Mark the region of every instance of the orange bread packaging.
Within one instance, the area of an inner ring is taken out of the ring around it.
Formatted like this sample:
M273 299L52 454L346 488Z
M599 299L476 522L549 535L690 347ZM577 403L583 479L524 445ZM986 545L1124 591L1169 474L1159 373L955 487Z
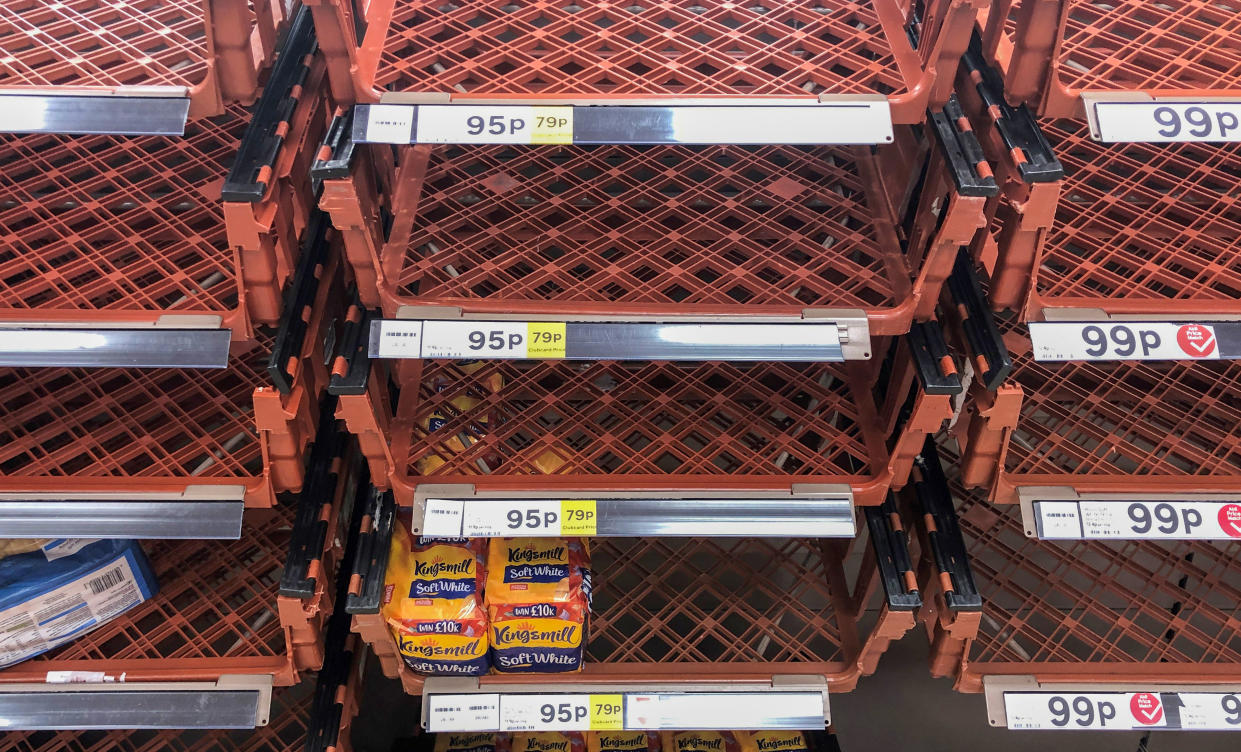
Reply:
M445 733L434 734L435 738L433 752L497 752L497 734L493 732L453 733Z
M580 539L526 538L495 538L490 540L487 559L486 601L489 617L492 664L499 673L550 673L575 671L581 669L586 624L589 608L590 577L586 547Z
M588 734L586 738L588 752L661 752L661 742L658 732L644 731L601 731Z
M799 731L756 731L752 732L735 732L741 744L743 752L809 752L809 746L805 734Z
M428 538L412 540L407 527L398 520L394 525L382 609L382 613L396 640L399 652L411 670L426 675L477 676L488 672L489 660L486 610L483 603L484 565L482 541L466 539Z
M743 752L742 741L743 736L742 732L718 731L681 731L679 732L661 732L661 738L663 752Z

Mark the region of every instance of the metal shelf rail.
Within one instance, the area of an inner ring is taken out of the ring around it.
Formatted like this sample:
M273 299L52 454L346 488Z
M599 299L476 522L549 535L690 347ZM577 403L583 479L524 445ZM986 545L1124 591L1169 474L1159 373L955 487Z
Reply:
M1154 100L1235 100L1241 96L1241 73L1237 70L1234 51L1241 45L1241 29L1236 24L1236 8L1198 0L1175 0L1154 14L1146 4L1133 0L1105 4L1079 0L1002 0L994 4L987 17L983 32L988 59L999 64L1010 103L1026 103L1044 117L1082 118L1096 101L1150 103Z
M313 29L305 12L291 28L284 51L253 114L234 104L217 117L190 120L181 137L36 134L0 137L0 159L9 167L0 178L0 222L10 250L0 261L0 336L5 342L2 365L78 365L223 367L229 342L253 337L253 324L277 324L282 288L295 271L298 243L315 203L308 176L309 145L321 141L332 112L323 89L324 61L314 62Z
M869 336L905 334L913 321L929 320L959 248L968 244L984 222L983 206L996 189L971 132L956 127L963 120L936 113L928 130L901 129L895 144L875 150L843 147L541 146L470 145L401 148L396 167L386 147L355 147L346 115L330 131L315 168L324 185L321 204L341 231L363 303L390 318L441 320L533 319L616 326L616 336L646 338L651 323L811 324L790 340L829 328L838 330L844 359L870 358ZM755 350L753 359L787 359ZM676 356L709 359L711 355L689 352ZM577 339L570 323L569 350Z
M152 128L152 120L166 120L176 133L188 117L198 119L222 114L229 103L251 103L258 93L260 74L275 56L279 33L287 26L286 4L269 0L211 0L207 2L142 0L118 5L85 0L70 0L51 6L38 0L17 0L0 9L0 46L6 62L0 69L0 94L7 110L0 118L0 130L75 133L146 133Z
M155 729L145 730L4 732L5 748L17 752L102 752L107 749L122 752L149 752L157 749L172 752L214 752L218 750L245 750L249 752L291 752L302 749L311 710L309 684L273 690L271 718L265 727L240 730L201 729Z
M594 2L570 9L543 2L512 6L490 0L471 0L450 6L374 0L360 12L348 0L317 0L305 3L313 8L318 32L332 69L334 95L342 102L577 104L613 105L728 104L750 107L757 105L880 104L891 109L891 122L920 123L924 109L947 101L951 76L982 3L957 0L922 4L923 15L888 0L854 4L794 2L776 8L731 6L704 9L679 0L624 8Z
M868 518L871 540L852 588L843 568L848 542L819 539L769 538L599 538L592 545L592 568L596 574L586 662L582 673L537 676L542 691L623 693L660 684L711 692L734 690L766 692L816 685L832 692L849 691L860 676L872 673L888 644L908 631L921 601L914 582L902 531L889 527L894 515L876 508ZM355 629L370 646L387 676L400 678L407 692L419 695L433 683L407 669L379 612L395 509L391 494L370 489L346 604ZM471 680L481 692L529 692L519 676L492 675ZM806 728L824 728L825 716ZM867 618L869 632L858 624Z

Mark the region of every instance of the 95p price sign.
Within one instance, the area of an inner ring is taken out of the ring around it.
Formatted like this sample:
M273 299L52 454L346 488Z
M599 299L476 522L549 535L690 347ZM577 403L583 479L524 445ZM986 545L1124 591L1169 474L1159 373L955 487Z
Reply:
M569 144L573 142L573 106L469 105L369 105L366 111L366 128L364 135L366 142L399 144L422 143L461 144Z
M1241 730L1241 696L1235 693L1145 692L1004 692L1006 726L1011 729L1054 730L1129 730L1138 729Z
M1241 503L1218 501L1189 501L1119 500L1034 501L1034 505L1039 537L1046 540L1107 539L1219 540L1227 541L1241 540Z
M595 499L454 499L428 498L425 503L423 534L431 536L460 537L538 537L593 536L598 534L598 505Z
M1200 360L1241 359L1241 322L1198 323L1105 321L1101 322L1031 322L1029 327L1034 359L1040 361Z
M547 731L623 730L624 726L624 696L620 694L536 695L524 695L517 694L501 696L499 723L501 732Z
M372 334L370 357L380 358L508 359L549 359L564 358L566 351L566 324L562 322L456 321L418 321L384 320L375 322L376 329Z

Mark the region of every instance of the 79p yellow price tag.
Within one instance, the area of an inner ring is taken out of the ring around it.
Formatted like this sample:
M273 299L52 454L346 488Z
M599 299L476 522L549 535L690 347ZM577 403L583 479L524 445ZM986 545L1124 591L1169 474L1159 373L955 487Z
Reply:
M534 120L532 124L531 139L531 144L573 144L573 108L569 106L537 106L532 108Z
M589 698L589 726L590 730L624 730L623 694L591 694Z
M598 517L596 500L561 500L561 524L560 535L565 536L597 536Z

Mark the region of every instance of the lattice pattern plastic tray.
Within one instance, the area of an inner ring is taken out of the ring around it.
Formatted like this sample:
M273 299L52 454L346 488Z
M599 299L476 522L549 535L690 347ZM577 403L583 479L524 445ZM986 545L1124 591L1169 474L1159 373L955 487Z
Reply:
M285 511L253 513L239 541L159 540L142 543L160 586L156 596L113 620L57 649L0 671L0 681L43 681L48 670L99 671L118 678L124 672L128 681L204 680L230 674L272 674L278 684L290 684L294 677L276 604L277 591L286 555L291 527L290 514Z
M0 433L0 485L5 491L126 492L160 491L179 492L191 485L245 485L247 500L267 507L272 501L260 440L254 421L252 392L267 383L265 347L254 346L246 354L232 358L227 369L201 371L181 369L7 369L0 371L0 404L7 418Z
M1175 0L1155 6L1135 0L1108 2L1094 0L1023 0L1027 4L1041 8L1029 28L1022 28L1021 0L1015 0L1009 16L1000 15L1010 42L1016 46L1011 56L1022 63L1018 81L1010 78L1011 92L1019 98L1036 95L1043 86L1048 87L1043 100L1048 115L1071 116L1081 109L1076 97L1086 91L1142 91L1157 95L1241 95L1241 68L1235 52L1241 45L1241 6L1233 0L1212 3L1205 0ZM1047 67L1043 37L1058 45L1051 66Z
M684 0L660 0L622 5L592 2L572 6L537 0L513 3L494 0L463 0L450 4L377 0L368 5L366 34L358 49L354 49L350 3L333 1L315 9L320 39L341 76L362 100L372 100L385 91L434 92L460 96L628 97L817 96L847 94L880 94L894 101L898 122L917 122L929 99L946 100L949 88L935 86L935 65L941 66L948 77L967 40L978 5L971 3L931 3L921 28L921 47L916 50L906 36L903 6L889 0L862 2L815 2L808 0L770 4L705 4Z
M452 361L426 361L418 395L404 398L397 419L411 428L408 476L434 482L438 476L487 475L512 477L563 474L600 477L609 475L750 477L779 476L807 483L820 476L870 477L874 471L866 443L877 416L857 404L843 369L827 365L765 364L751 366L718 363L684 366L661 363L491 362L470 374ZM426 458L443 465L428 473ZM504 386L494 395L491 388L499 382ZM442 428L427 430L433 419Z
M1241 236L1241 203L1235 188L1241 180L1241 145L1201 144L1103 144L1093 141L1083 123L1061 120L1044 124L1045 131L1066 171L1054 221L1045 240L1032 308L1061 307L1100 308L1117 313L1178 310L1203 313L1241 312L1241 250L1235 239Z
M860 310L868 315L872 335L903 334L915 317L928 318L959 246L968 243L982 222L982 198L961 197L934 153L921 192L913 191L930 146L903 132L899 143L887 151L826 147L551 147L419 147L403 152L390 204L396 219L383 243L378 198L367 168L359 168L350 180L326 180L322 204L344 232L363 302L392 316L406 306L457 307L472 313L571 316L803 315L809 309ZM919 206L914 223L899 222L912 202ZM941 216L929 213L937 201Z
M1007 451L997 480L996 498L1012 501L1017 486L1072 486L1084 490L1130 492L1229 490L1241 486L1241 398L1241 365L1228 361L1165 362L1039 363L1032 360L1024 328L1013 326L1004 337L1016 364L1010 378L1025 391L1020 413L1007 442Z
M139 86L172 86L189 88L194 117L221 113L223 102L252 100L257 88L257 73L273 52L277 26L284 20L282 3L265 0L207 0L143 0L112 4L97 0L65 0L53 4L35 0L15 0L0 7L0 88L27 88L108 89Z
M1210 674L1216 681L1241 681L1241 622L1236 615L1241 605L1241 578L1231 549L1206 542L1156 542L1152 541L1048 543L1025 537L1018 507L998 507L958 489L959 515L977 585L984 604L978 637L967 646L965 660L958 673L958 688L980 692L982 676L993 674L1029 675L1062 681L1155 681Z

